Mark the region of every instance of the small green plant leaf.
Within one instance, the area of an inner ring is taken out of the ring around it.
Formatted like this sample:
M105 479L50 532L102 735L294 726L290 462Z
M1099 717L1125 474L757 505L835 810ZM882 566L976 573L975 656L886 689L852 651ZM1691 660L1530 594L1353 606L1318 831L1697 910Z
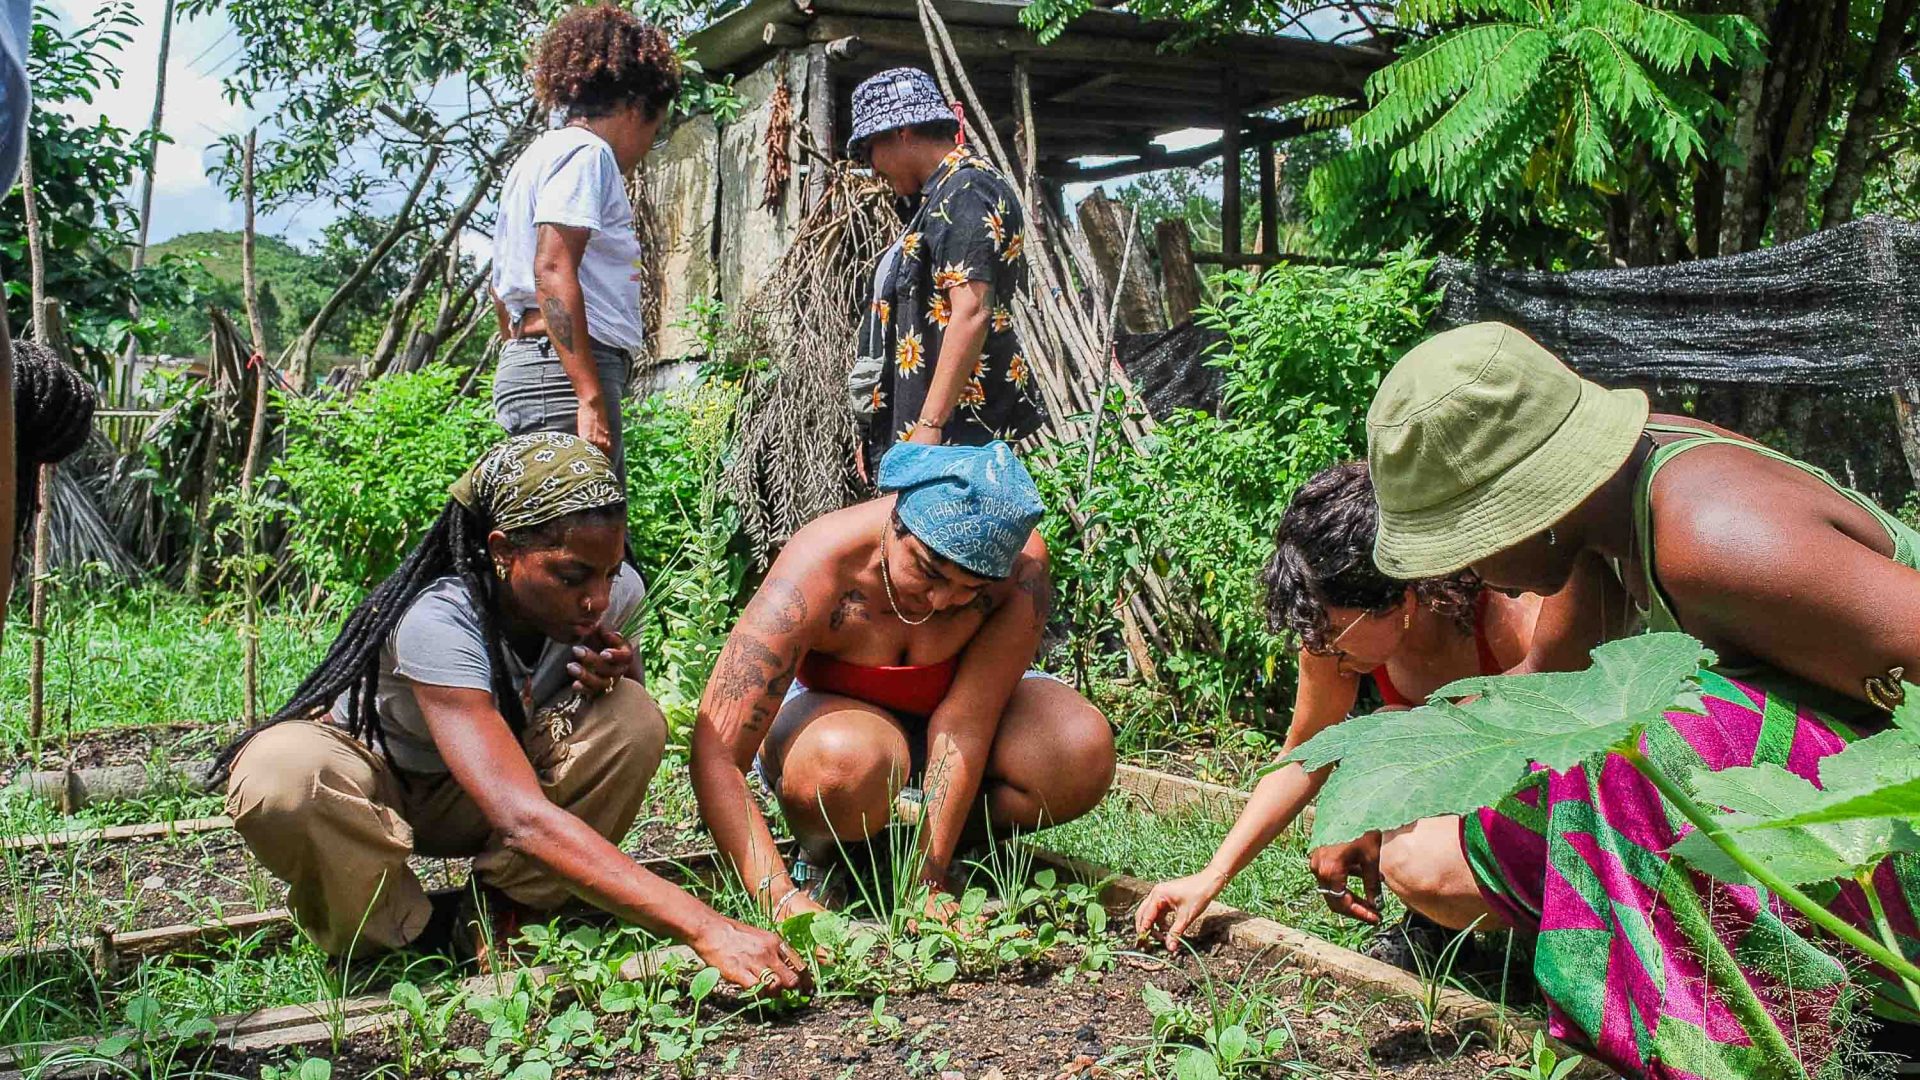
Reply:
M1156 1017L1173 1012L1178 1008L1170 994L1162 988L1150 983L1142 986L1142 999L1150 1013Z
M957 977L958 967L955 961L949 959L936 962L927 969L925 977L928 983L939 985L951 982Z
M298 1080L331 1080L333 1069L330 1060L319 1058L308 1058L301 1063L296 1075Z
M1222 1063L1232 1065L1246 1055L1251 1042L1249 1034L1243 1026L1235 1023L1220 1032L1217 1043L1217 1052Z
M1190 1047L1183 1050L1176 1060L1174 1073L1176 1080L1220 1080L1221 1074L1218 1064L1212 1056L1201 1049Z
M392 1002L409 1013L417 1017L426 1012L426 1004L423 994L413 983L404 981L396 984L390 989L389 997Z
M702 969L693 979L689 991L691 997L696 1002L703 999L712 993L717 986L721 976L717 968L709 966Z
M1312 843L1317 846L1347 841L1373 830L1397 827L1433 815L1462 813L1498 802L1527 776L1530 763L1560 770L1631 739L1670 710L1700 711L1696 673L1715 658L1698 641L1684 634L1651 634L1604 644L1593 652L1593 665L1585 671L1459 680L1434 692L1432 705L1406 712L1379 712L1328 728L1288 757L1311 771L1338 762L1319 801Z
M1882 818L1783 826L1782 822L1804 817L1829 797L1813 784L1772 763L1701 773L1693 778L1699 800L1731 810L1720 822L1744 852L1792 885L1848 877L1873 866L1894 851L1920 850L1920 840L1905 823ZM1751 884L1750 877L1703 833L1696 829L1674 846L1673 851L1701 871L1734 883Z
M553 1066L547 1061L526 1061L519 1065L508 1074L506 1080L552 1080L553 1072ZM300 1080L309 1080L303 1076Z
M1920 734L1901 727L1860 740L1820 762L1822 795L1815 803L1768 823L1771 828L1882 818L1920 820Z

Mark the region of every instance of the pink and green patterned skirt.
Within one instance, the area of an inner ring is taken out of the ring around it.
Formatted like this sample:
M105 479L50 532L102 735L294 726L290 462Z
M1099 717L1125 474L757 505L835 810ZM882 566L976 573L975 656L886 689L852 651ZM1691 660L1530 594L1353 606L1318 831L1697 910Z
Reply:
M1845 1069L1845 1031L1863 1011L1905 1023L1920 1020L1920 1014L1895 983L1774 897L1756 888L1727 885L1670 860L1665 852L1691 828L1628 763L1611 756L1564 772L1539 771L1521 792L1464 819L1462 845L1485 897L1513 926L1537 935L1534 971L1551 1010L1550 1030L1628 1076L1718 1079L1818 1075ZM1705 715L1675 714L1643 738L1644 751L1672 775L1771 762L1817 783L1817 761L1845 746L1844 728L1758 688L1708 672L1703 679ZM1900 855L1880 865L1873 880L1889 921L1907 956L1920 956L1920 861ZM1859 886L1849 882L1807 891L1850 921L1874 933L1871 911Z

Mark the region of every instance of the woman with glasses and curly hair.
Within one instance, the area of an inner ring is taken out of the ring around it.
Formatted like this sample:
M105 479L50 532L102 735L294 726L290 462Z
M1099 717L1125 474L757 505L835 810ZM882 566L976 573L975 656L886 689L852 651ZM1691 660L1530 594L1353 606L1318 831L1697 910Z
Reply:
M1276 549L1264 573L1270 625L1299 644L1297 699L1284 747L1288 753L1356 710L1365 681L1371 681L1385 709L1412 708L1441 686L1460 678L1543 666L1530 654L1541 613L1540 598L1485 590L1470 575L1405 581L1382 575L1372 557L1378 511L1365 462L1330 467L1307 481L1292 498L1276 533ZM1435 873L1447 861L1424 857L1438 845L1457 852L1461 830L1458 818L1434 818L1403 829L1312 852L1312 867L1331 910L1368 923L1379 922L1382 881L1421 915L1442 915L1455 892L1478 899L1471 881L1449 883ZM1160 930L1169 950L1226 884L1295 820L1324 784L1328 770L1310 773L1292 762L1266 775L1209 864L1199 872L1156 885L1136 915L1141 937ZM1409 925L1376 943L1375 956L1410 967L1410 949L1431 946L1443 931L1424 918L1409 916ZM1359 896L1348 889L1354 876L1365 885Z

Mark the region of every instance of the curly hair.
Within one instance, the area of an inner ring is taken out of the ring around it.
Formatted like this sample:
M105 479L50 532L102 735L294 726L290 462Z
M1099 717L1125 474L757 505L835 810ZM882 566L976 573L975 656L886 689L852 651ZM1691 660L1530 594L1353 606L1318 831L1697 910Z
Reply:
M1464 633L1472 633L1475 604L1482 587L1471 575L1408 582L1386 576L1377 569L1372 556L1378 512L1366 462L1352 462L1325 469L1310 479L1292 496L1275 535L1275 551L1261 578L1267 590L1268 622L1271 630L1315 653L1325 653L1332 646L1327 607L1350 607L1377 614L1392 610L1411 584L1418 601L1449 618Z
M677 97L681 84L681 64L665 32L614 5L575 8L556 20L542 37L530 73L536 97L550 109L564 109L569 119L603 117L629 104L639 104L649 119L661 116Z

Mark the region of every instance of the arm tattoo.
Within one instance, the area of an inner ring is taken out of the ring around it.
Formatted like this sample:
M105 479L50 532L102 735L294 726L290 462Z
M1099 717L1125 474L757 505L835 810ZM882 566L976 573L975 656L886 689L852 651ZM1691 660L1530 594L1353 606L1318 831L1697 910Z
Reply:
M861 590L854 588L843 593L830 617L829 623L830 629L838 631L850 617L864 622L869 618L865 594Z
M1030 596L1034 605L1036 622L1043 630L1050 618L1053 605L1053 589L1048 572L1037 564L1031 564L1021 573L1016 583L1018 588Z
M760 588L744 613L745 620L770 634L790 634L806 623L809 614L809 606L803 593L794 583L784 578L770 578Z
M549 340L556 345L572 350L575 344L574 329L571 316L565 304L557 297L548 296L543 299L541 309L546 323Z
M783 658L758 638L736 629L724 651L713 677L718 693L718 702L736 702L754 700L781 690L794 673L798 658L798 650Z

